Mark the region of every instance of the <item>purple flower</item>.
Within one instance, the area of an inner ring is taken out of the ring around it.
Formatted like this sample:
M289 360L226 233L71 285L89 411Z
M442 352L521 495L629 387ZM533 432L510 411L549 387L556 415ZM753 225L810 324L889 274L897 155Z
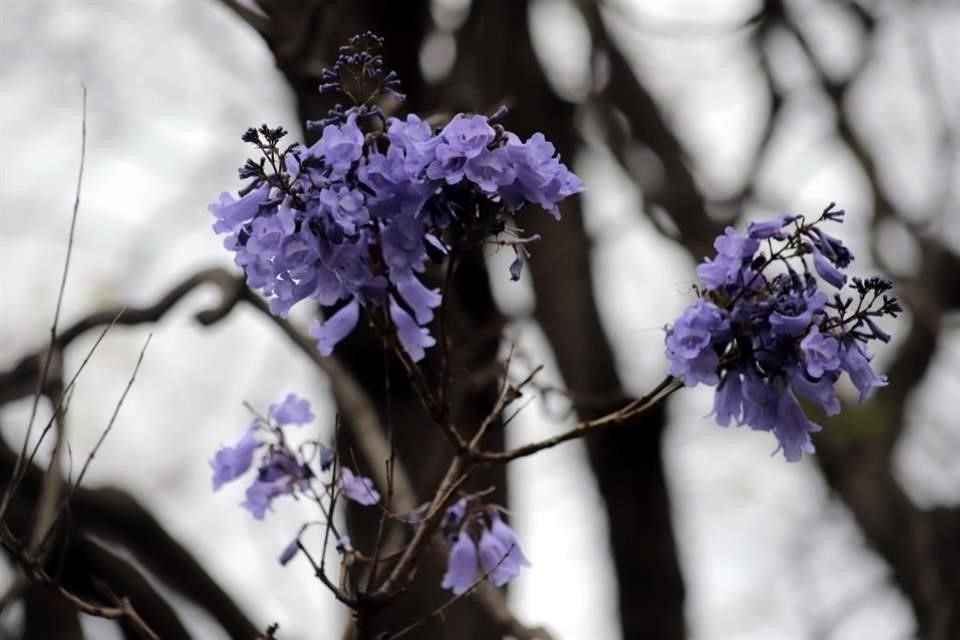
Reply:
M775 427L778 417L778 404L781 393L775 386L755 372L748 370L743 376L743 422L756 430L762 430L769 431Z
M285 239L295 231L295 219L289 208L281 206L277 213L271 216L257 218L253 220L250 234L245 246L245 250L265 260L270 260L281 251Z
M293 394L288 394L281 404L272 404L269 409L270 417L279 425L303 425L312 421L315 417L311 410L309 402Z
M333 464L335 460L336 454L333 448L320 445L318 454L321 471L327 471Z
M820 405L828 415L836 415L841 411L841 405L835 389L837 374L828 374L816 380L811 379L804 374L800 367L795 367L790 370L788 375L791 387L797 394Z
M811 229L811 239L813 243L813 247L825 255L826 258L837 267L841 269L847 268L853 259L853 255L841 241L818 228L815 227Z
M380 494L375 490L373 480L362 476L356 475L348 468L344 467L341 471L340 483L343 494L349 499L362 505L369 506L377 503L380 499Z
M468 160L464 166L465 176L485 192L494 193L501 187L513 183L516 178L516 170L512 165L506 151L502 147L489 151L485 150L477 156Z
M516 567L518 573L520 567L529 566L531 564L525 555L521 547L513 529L503 521L496 509L492 509L491 520L491 533L496 538L509 550L507 560L512 566Z
M853 279L853 286L860 300L845 298L840 291L829 299L803 256L812 253L814 268L823 280L839 289L847 282L844 270L854 258L846 247L816 226L824 222L842 222L843 213L831 205L811 224L798 215L750 225L746 237L728 227L715 243L718 255L698 266L698 274L707 286L703 299L688 307L666 334L666 349L672 376L682 376L686 385L718 384L712 410L719 425L728 426L733 421L775 434L788 461L798 461L804 452L814 452L810 435L821 428L807 417L796 398L801 397L819 405L830 416L842 410L835 385L844 370L859 390L861 402L887 381L872 370L865 347L870 340L888 341L891 337L876 325L875 318L900 314L900 304L887 293L893 285L883 278ZM769 255L756 255L762 239L770 246ZM763 275L770 265L776 265L776 276Z
M497 587L501 587L518 575L520 568L519 564L511 559L509 553L511 549L484 527L478 547L478 555L481 568L491 582Z
M442 588L451 590L455 595L461 595L470 589L478 579L478 562L477 547L466 531L462 531L451 548L446 572L442 581Z
M237 444L232 447L221 447L209 463L214 472L213 479L213 490L217 491L225 483L235 479L246 472L250 468L255 451L262 445L254 437L257 423L255 421L247 430Z
M820 425L810 421L803 412L792 391L786 390L780 396L777 408L777 422L773 430L778 440L786 460L792 462L799 461L804 452L810 454L814 453L814 448L809 434L821 430Z
M358 189L353 189L342 185L335 188L328 188L320 191L319 200L324 210L346 235L351 235L357 232L358 227L368 222L370 218L363 193Z
M497 191L509 208L518 209L528 203L538 204L559 220L558 203L565 198L583 190L583 183L557 159L555 147L539 132L532 135L526 142L522 142L512 133L505 134L506 142L504 148L516 173L516 177L513 182L502 185Z
M783 215L767 221L759 222L751 222L748 226L748 236L753 239L760 240L781 236L783 227L793 221L797 217Z
M822 335L815 324L810 329L807 335L800 344L806 364L806 371L813 378L820 378L827 372L836 371L840 366L840 360L838 356L839 343L835 337Z
M854 340L848 340L842 344L839 353L842 368L848 373L854 385L859 390L859 402L864 402L873 392L875 388L881 387L887 384L886 376L878 376L870 365L870 357Z
M729 372L721 379L715 395L713 411L716 417L716 422L721 426L725 427L729 426L731 419L738 423L742 420L744 399L740 374L736 372Z
M287 564L296 556L300 549L299 542L299 536L290 542L282 551L277 561L283 566Z
M441 141L436 144L434 151L436 159L427 167L426 175L433 180L442 180L451 185L463 180L465 167L468 161L479 156L495 136L495 132L485 117L477 115L470 117L458 114L445 126L440 135Z
M280 448L274 448L269 453L265 462L260 468L256 479L246 492L246 498L242 506L250 511L253 516L259 520L263 519L266 511L271 508L272 502L275 498L284 495L292 495L299 489L304 489L308 483L308 472L303 465L298 462L293 453L288 450Z
M356 114L351 114L343 125L339 126L331 124L324 127L321 138L309 150L309 155L322 158L328 166L332 168L334 175L343 177L349 169L353 163L359 160L362 154L364 137L362 132L356 124Z
M398 304L391 295L390 300L390 314L397 330L397 336L404 349L415 362L425 358L425 348L435 345L435 339L429 335L428 330L418 325L414 319Z
M682 376L687 386L694 386L701 382L712 386L719 382L717 371L719 356L712 346L713 342L728 339L729 323L720 308L713 304L704 300L700 300L688 307L667 333L666 339L667 355L671 362L671 375Z
M449 540L455 540L461 528L467 509L467 498L461 498L449 507L445 513L443 521L441 525L445 537Z
M267 197L269 193L269 185L264 185L250 192L238 200L234 200L230 194L225 192L220 195L219 202L210 204L208 209L217 219L213 226L215 232L236 232L240 226L254 217L257 213L261 204Z
M259 478L246 490L245 500L241 505L249 511L256 520L264 520L266 511L271 508L272 502L277 496L292 494L294 490L293 486L285 477L267 481Z
M816 291L812 296L803 296L792 291L784 296L777 302L776 310L771 313L769 319L772 330L774 334L783 336L787 335L792 336L798 335L807 330L813 319L813 314L822 311L827 300L826 295L820 291Z
M832 264L832 263L819 249L813 246L813 261L815 269L822 278L833 286L839 289L845 285L847 280L847 276Z
M359 318L359 303L354 299L323 322L316 320L310 329L310 335L317 340L318 349L322 355L327 356L331 355L336 344L346 337L355 327Z
M466 158L474 158L482 153L495 136L495 131L488 123L486 118L480 115L468 116L459 113L444 127L441 133L443 141L438 147L445 145Z
M715 239L714 246L717 251L717 256L713 259L707 258L702 264L697 267L697 274L710 290L716 290L738 281L742 269L749 264L760 245L759 241L755 238L741 234L732 227L727 226L723 235Z

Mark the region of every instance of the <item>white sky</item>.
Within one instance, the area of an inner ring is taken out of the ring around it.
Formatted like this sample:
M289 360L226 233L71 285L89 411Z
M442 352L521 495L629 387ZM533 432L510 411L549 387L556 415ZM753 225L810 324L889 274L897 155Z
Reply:
M0 8L0 120L5 152L0 159L0 281L7 308L0 318L0 368L44 343L55 300L77 172L81 82L89 88L86 174L63 325L101 305L145 303L196 268L232 263L211 230L206 206L222 191L236 189L236 169L246 152L238 137L247 126L264 122L296 126L291 97L262 41L215 1L39 2L4 0ZM259 623L280 622L283 639L337 637L340 626L328 623L339 611L302 561L281 569L274 560L304 517L297 504L283 505L262 524L238 507L243 487L234 486L212 495L207 461L220 443L235 441L247 419L241 400L263 407L293 390L311 398L323 425L333 421L323 379L258 316L242 308L210 331L199 328L190 318L214 294L198 291L157 327L115 330L95 355L75 393L69 419L70 445L78 458L90 450L114 407L148 331L155 333L139 377L89 476L89 484L123 485L150 507ZM767 434L718 429L709 418L709 394L687 391L671 404L672 421L665 444L693 638L809 638L839 619L823 637L897 639L908 637L912 623L903 599L890 590L883 565L867 553L847 513L832 503L812 463L789 465L768 455L775 445ZM519 579L509 596L521 620L546 625L564 639L618 638L603 511L580 443L571 443L510 467L517 528L534 566ZM601 308L626 384L638 393L663 375L662 328L688 301L693 266L679 249L663 242L636 212L637 193L608 156L590 150L577 165L587 184L588 229L596 240L595 275ZM705 183L724 188L744 160L740 141L763 109L751 92L741 45L735 38L675 41L647 34L630 39L647 72L663 64L656 90L674 101L672 116L695 138ZM867 203L862 181L846 158L796 160L790 153L821 136L825 118L796 107L794 138L780 145L781 164L797 179L770 181L800 210L817 209L834 199L852 212L846 235L856 247ZM955 453L960 446L957 430L929 402L917 402L916 423L901 457L909 489L928 503L960 500L960 475L923 446L932 437L948 436ZM625 10L722 23L753 6L734 2L658 3L612 3ZM938 386L924 393L960 393L958 330L937 366ZM563 428L532 406L509 431L515 442L527 441ZM546 379L558 377L538 329L524 323L513 329L523 345L547 364ZM530 305L528 286L494 278L497 296L506 309L521 310ZM0 412L6 439L17 442L29 408L25 401ZM571 54L567 67L550 71L557 87L576 94L579 66ZM566 29L557 0L540 0L535 11L556 30ZM681 87L669 80L691 70L706 73L710 81ZM74 343L66 368L77 367L93 337ZM198 637L217 638L208 621L190 615ZM538 45L584 42L574 27L569 38L537 38ZM505 264L494 258L494 274L505 275ZM0 572L0 592L12 575ZM812 161L819 171L796 171Z

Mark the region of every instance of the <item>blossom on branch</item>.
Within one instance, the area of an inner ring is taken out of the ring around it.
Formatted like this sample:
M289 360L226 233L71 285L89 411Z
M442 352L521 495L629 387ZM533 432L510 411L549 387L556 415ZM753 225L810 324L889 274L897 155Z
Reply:
M818 405L830 416L841 411L835 387L842 373L847 372L863 403L875 389L886 384L886 378L873 372L867 345L876 339L885 342L891 338L875 322L880 317L896 317L902 310L896 299L888 294L893 284L881 278L856 279L844 290L848 278L842 271L849 266L854 256L842 243L819 228L826 222L843 222L844 212L831 205L815 220L809 223L801 216L784 216L772 221L750 224L746 236L729 227L714 243L718 255L706 259L696 270L705 286L696 302L687 307L666 334L665 342L672 375L682 378L687 387L703 383L717 388L713 408L718 425L727 426L733 421L760 430L773 431L788 462L815 451L810 436L822 427L809 419L799 402L801 398ZM821 290L821 280L836 290ZM761 252L761 240L770 247L767 253Z
M250 128L242 138L256 148L261 158L247 161L239 175L248 182L237 199L225 192L209 209L216 219L214 231L228 235L225 243L246 275L248 284L268 297L273 314L285 317L299 301L311 299L336 312L310 330L325 356L359 323L361 307L389 325L378 329L396 332L399 342L415 362L435 343L427 328L441 302L441 293L421 282L429 260L440 261L450 248L507 233L521 242L515 216L528 205L536 205L559 218L558 203L583 189L580 179L561 163L553 146L539 132L524 141L495 122L506 110L491 116L459 113L438 131L415 114L387 118L378 105L381 99L402 100L396 75L385 71L378 51L383 41L372 34L361 34L344 47L332 70L324 71L321 91L342 94L354 103L350 108L336 107L320 121L307 124L323 133L310 148L296 143L283 146L284 128ZM519 278L519 264L511 269L511 277Z

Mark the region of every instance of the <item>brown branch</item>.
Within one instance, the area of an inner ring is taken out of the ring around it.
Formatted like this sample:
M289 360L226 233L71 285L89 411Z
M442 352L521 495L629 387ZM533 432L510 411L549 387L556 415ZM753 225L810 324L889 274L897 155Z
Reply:
M620 424L642 415L650 410L673 393L683 387L683 382L669 375L649 393L618 410L595 419L583 421L567 431L546 439L502 452L477 452L476 457L483 461L493 463L506 463L519 458L529 456L543 450L571 440L582 438L594 432Z

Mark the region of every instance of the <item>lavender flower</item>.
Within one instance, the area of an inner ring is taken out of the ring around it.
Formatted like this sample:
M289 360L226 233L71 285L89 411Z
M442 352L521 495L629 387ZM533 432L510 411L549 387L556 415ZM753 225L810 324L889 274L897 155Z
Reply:
M518 575L519 571L519 566L509 558L510 548L503 543L500 539L492 534L488 529L483 529L478 547L478 555L481 568L491 582L497 587L501 587Z
M466 532L462 532L451 548L448 563L448 567L442 581L442 588L451 590L455 595L461 595L471 588L478 578L478 554L476 545Z
M334 450L315 440L306 441L307 446L291 448L284 430L292 425L304 425L315 418L308 401L293 394L288 394L282 402L269 405L270 424L257 419L234 447L221 447L210 463L214 473L213 480L214 490L218 490L222 484L237 478L254 466L254 459L258 450L263 451L256 468L256 475L245 493L244 507L257 519L263 519L275 500L283 496L305 497L315 501L320 494L333 501L336 485L329 483L319 483L312 466L314 457L318 458L321 472L330 469L336 457ZM372 505L379 501L380 496L370 479L355 475L350 469L343 468L339 480L339 488L347 498L364 505ZM258 432L261 438L253 437Z
M530 564L523 551L512 528L503 521L499 512L501 508L494 505L482 505L477 494L461 498L447 509L441 527L445 538L452 543L447 571L442 584L443 589L450 589L458 595L472 586L481 575L485 576L498 588L518 576L522 568Z
M356 475L348 468L344 467L341 471L341 476L340 480L342 493L349 499L362 505L372 505L377 503L380 499L380 494L375 490L373 480L362 476Z
M269 412L271 418L279 425L304 425L312 421L315 417L312 412L308 401L297 396L291 393L287 395L281 404L274 404L270 405Z
M282 551L278 559L279 564L283 566L287 564L296 556L300 549L299 535L298 537L293 539Z
M213 491L219 490L224 483L231 481L244 474L251 467L255 451L262 445L254 437L256 430L257 422L255 421L247 430L237 444L232 447L221 447L209 464L214 471L213 480Z
M501 542L502 545L509 550L507 561L511 566L516 568L515 575L519 572L520 567L530 566L531 564L525 555L520 545L516 535L513 529L503 521L497 509L491 509L491 526L490 530L492 535Z
M272 313L283 317L300 301L310 299L339 310L310 330L325 356L358 325L362 309L379 309L371 318L389 318L394 327L375 326L383 332L396 331L402 346L414 360L420 360L435 342L427 329L441 300L440 293L422 282L428 260L442 260L450 247L477 241L502 231L523 208L535 204L558 217L560 201L583 190L583 184L559 159L553 146L538 132L524 142L480 114L457 114L438 132L413 113L402 119L387 117L377 106L383 98L402 100L396 75L384 70L379 50L383 40L366 32L350 39L332 68L322 73L321 92L343 94L354 106L333 108L321 121L308 123L308 128L322 130L319 140L308 148L295 143L284 147L281 143L287 132L282 128L249 129L242 138L256 148L262 160L248 160L240 170L240 178L249 181L238 200L226 193L209 209L215 217L214 231L228 235L224 243L246 275L248 284L268 297ZM517 279L522 262L511 266L511 278ZM483 215L464 215L471 211L482 211ZM386 123L385 131L374 123Z
M804 339L799 343L806 363L806 371L814 379L821 378L825 373L837 370L840 366L840 360L838 356L839 343L836 338L822 335L818 326L813 325Z
M797 400L798 396L818 404L830 416L842 409L835 388L842 373L846 372L859 391L861 403L887 380L873 371L866 346L871 340L887 341L891 338L875 322L882 317L895 317L902 311L896 299L886 294L893 285L879 278L857 279L846 289L855 292L855 298L820 290L820 279L835 288L843 288L848 278L842 271L853 261L853 254L836 238L820 230L821 223L842 222L844 212L829 205L815 221L809 223L801 216L784 216L769 222L753 223L745 236L730 227L713 243L718 253L696 269L706 288L666 332L665 343L671 374L682 378L688 387L701 383L717 387L713 410L718 425L728 426L731 422L774 433L787 461L796 461L815 450L810 435L822 427L808 418ZM771 247L769 255L758 253L762 239ZM813 271L804 257L813 254ZM766 272L773 265L780 265L777 273Z

